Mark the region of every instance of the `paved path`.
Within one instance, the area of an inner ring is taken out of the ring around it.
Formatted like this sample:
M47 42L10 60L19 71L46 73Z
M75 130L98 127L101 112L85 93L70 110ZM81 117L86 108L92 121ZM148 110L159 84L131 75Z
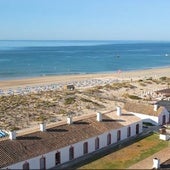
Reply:
M135 164L128 168L131 169L152 169L153 167L153 158L157 158L160 159L160 163L162 163L169 159L170 159L170 143L169 146L166 148L162 150L147 158Z

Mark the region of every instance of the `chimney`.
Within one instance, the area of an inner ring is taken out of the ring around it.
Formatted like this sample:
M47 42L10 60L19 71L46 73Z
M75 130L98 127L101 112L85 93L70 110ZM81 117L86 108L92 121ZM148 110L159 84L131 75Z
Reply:
M9 139L14 140L16 139L16 131L10 131L9 134Z
M154 104L154 111L157 111L158 109L158 105L156 104Z
M160 159L156 158L154 158L153 161L153 168L158 169L160 168Z
M68 125L72 124L72 117L70 116L68 117L67 118L67 124L70 124Z
M46 130L46 124L44 123L40 123L40 131L45 132Z
M97 114L97 121L101 122L102 120L102 115L99 111Z
M121 116L121 107L117 106L116 109L117 107L117 116Z
M160 129L159 130L160 134L166 134L166 128L162 128Z

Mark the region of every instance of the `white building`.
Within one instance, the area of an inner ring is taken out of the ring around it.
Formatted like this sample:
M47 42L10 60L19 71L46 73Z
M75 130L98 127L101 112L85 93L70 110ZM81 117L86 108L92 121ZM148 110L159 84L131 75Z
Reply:
M156 125L163 125L169 123L170 123L170 114L165 107L159 106L157 104L153 105L149 105L138 103L127 103L124 105L124 109L129 112L140 118L145 122L149 122Z
M48 169L61 164L71 161L75 159L86 155L95 151L133 136L137 135L142 132L142 120L132 114L122 114L120 108L119 108L116 115L115 111L114 113L104 114L97 113L97 118L93 115L87 119L75 121L74 120L70 120L66 123L49 129L42 125L40 127L40 131L29 134L22 136L16 135L13 132L10 136L10 139L0 141L0 168L17 169Z

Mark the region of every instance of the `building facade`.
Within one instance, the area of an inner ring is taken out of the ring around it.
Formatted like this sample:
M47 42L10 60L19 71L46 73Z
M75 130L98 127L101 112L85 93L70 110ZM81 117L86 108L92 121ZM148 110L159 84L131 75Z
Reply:
M1 150L0 155L0 168L17 169L48 169L61 164L71 161L105 147L109 145L117 143L123 140L139 134L142 132L142 120L133 115L130 116L125 114L120 113L120 109L118 115L103 115L98 112L97 119L93 116L85 120L77 121L70 121L70 123L64 124L53 128L47 129L41 125L41 131L30 134L23 136L14 136L9 139L5 141L0 141ZM4 154L4 157L1 155Z
M166 108L161 106L156 105L158 104L152 105L147 105L139 103L126 103L124 106L125 110L126 110L131 113L143 120L143 122L149 122L155 125L163 125L169 123L170 123L170 114Z

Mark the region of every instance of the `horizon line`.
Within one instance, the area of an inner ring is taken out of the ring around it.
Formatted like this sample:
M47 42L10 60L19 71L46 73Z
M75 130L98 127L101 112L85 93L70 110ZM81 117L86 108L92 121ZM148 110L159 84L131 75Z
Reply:
M0 39L0 41L156 41L169 42L170 40L132 40L134 39L130 40L122 40L124 39L120 40L116 40L106 39L105 40L101 39Z

